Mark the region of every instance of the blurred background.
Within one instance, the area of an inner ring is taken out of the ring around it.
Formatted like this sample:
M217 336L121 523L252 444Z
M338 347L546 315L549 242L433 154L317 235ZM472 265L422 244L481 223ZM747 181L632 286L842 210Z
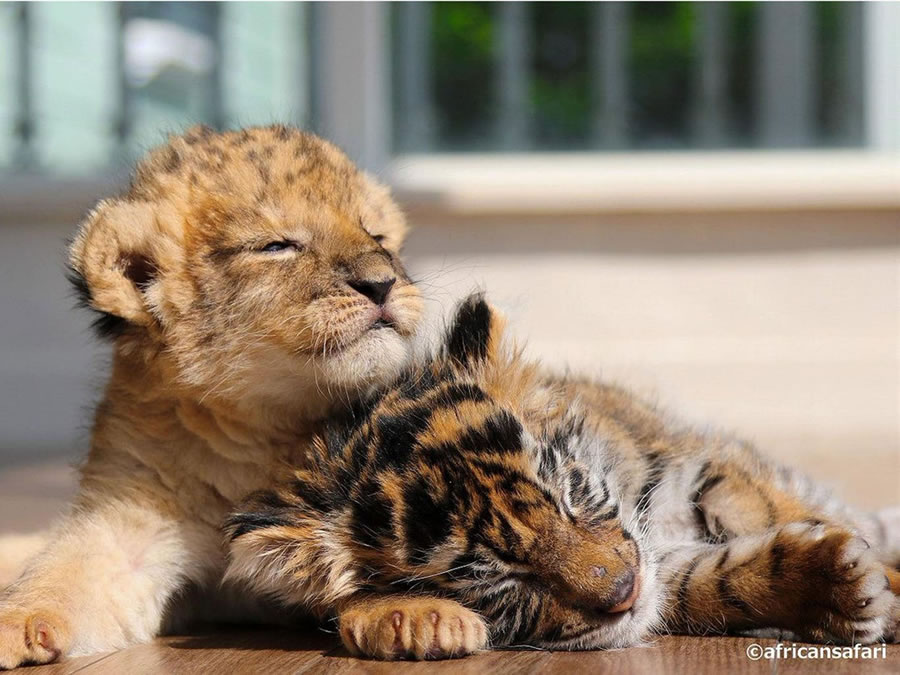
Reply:
M104 381L105 348L92 343L85 316L73 310L63 276L64 242L91 202L125 183L130 163L168 134L200 121L221 128L281 121L325 134L393 187L415 226L406 258L437 307L477 285L489 289L533 354L554 365L596 373L634 386L691 419L736 429L768 451L830 482L841 494L869 507L900 502L900 36L900 3L484 2L338 3L0 2L0 495L32 490L15 503L41 519L50 494L64 494L72 485L64 466L84 453L92 403Z

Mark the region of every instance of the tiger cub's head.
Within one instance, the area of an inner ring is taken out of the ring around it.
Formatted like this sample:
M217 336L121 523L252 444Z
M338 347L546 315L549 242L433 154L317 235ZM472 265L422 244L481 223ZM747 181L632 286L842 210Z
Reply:
M292 603L327 614L341 599L358 592L436 594L454 599L487 618L494 645L528 644L564 648L608 647L633 645L646 635L659 614L653 579L636 533L624 527L615 496L597 471L575 461L579 445L592 442L579 416L515 350L503 346L501 321L479 295L462 303L449 329L441 352L426 366L407 373L396 386L364 404L319 440L318 465L295 473L277 489L254 495L229 522L233 558L229 575Z

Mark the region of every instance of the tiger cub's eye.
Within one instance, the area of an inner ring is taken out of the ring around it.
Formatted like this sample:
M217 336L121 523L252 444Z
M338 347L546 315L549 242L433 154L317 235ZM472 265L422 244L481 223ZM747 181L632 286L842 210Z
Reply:
M300 245L295 242L287 240L280 241L275 241L267 244L258 250L261 252L270 253L279 252L287 250L292 250L296 251L300 249Z

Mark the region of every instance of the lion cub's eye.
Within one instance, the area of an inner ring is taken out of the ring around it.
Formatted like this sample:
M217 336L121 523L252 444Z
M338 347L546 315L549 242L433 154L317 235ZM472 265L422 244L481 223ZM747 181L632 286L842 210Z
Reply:
M385 236L381 234L376 234L371 236L378 244L380 244L385 240Z
M299 251L301 246L296 242L288 240L283 240L281 241L277 241L271 242L256 250L266 253L274 253L288 250Z

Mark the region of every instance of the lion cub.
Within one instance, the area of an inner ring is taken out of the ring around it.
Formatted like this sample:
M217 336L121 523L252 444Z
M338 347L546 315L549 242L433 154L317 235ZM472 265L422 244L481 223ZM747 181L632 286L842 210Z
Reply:
M90 453L81 470L80 490L67 517L52 531L47 544L0 599L0 668L50 662L61 656L112 650L151 639L173 621L181 621L191 613L185 589L218 591L226 560L220 524L239 499L269 484L279 465L303 463L310 439L325 417L396 374L406 365L422 312L422 298L397 259L407 225L386 189L361 172L334 145L284 125L218 134L202 126L172 139L140 163L125 194L101 202L81 225L69 252L73 280L85 304L97 313L95 327L114 344L113 370L95 416Z

